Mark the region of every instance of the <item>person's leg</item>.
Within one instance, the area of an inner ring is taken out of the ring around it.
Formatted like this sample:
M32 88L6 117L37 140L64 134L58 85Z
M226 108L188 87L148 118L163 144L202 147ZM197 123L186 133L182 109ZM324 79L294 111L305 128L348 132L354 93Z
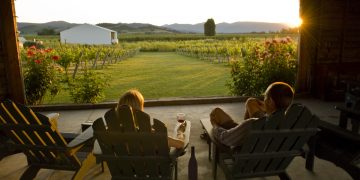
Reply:
M210 114L210 120L212 124L216 124L226 129L229 129L234 127L238 125L239 124L235 123L233 119L225 112L220 108L215 108Z
M265 109L264 102L258 99L254 98L248 98L245 104L245 110L244 119L250 119L248 118L259 117L257 116L261 115L265 114Z

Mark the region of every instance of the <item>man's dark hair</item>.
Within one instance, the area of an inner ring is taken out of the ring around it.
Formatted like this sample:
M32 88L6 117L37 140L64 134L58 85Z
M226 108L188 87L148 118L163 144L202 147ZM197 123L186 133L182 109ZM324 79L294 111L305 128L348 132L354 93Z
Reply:
M288 107L291 103L294 97L294 91L292 87L286 83L282 82L275 82L270 85L271 86L268 93L268 96L271 97L274 102L277 109L279 109L288 108Z

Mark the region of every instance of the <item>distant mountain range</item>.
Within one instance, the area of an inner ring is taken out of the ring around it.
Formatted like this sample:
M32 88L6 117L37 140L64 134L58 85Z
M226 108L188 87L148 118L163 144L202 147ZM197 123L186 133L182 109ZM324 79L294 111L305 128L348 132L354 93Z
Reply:
M116 31L120 33L143 33L147 32L160 33L174 33L178 31L168 29L164 27L151 25L152 24L131 23L132 24L119 23L115 24L111 23L101 23L96 25L107 28ZM70 23L63 21L51 21L53 22L43 23L25 23L19 22L18 25L18 29L21 33L22 34L36 34L44 30L45 29L52 29L56 31L56 32L60 32L62 31L73 27L79 25L79 24L74 23Z
M204 29L204 23L192 24L173 24L160 26L156 26L151 24L133 23L128 24L126 23L99 23L98 26L104 27L118 32L119 33L203 33ZM279 23L252 22L251 22L237 22L233 23L222 23L216 24L216 33L238 33L261 32L278 31L285 28L290 28L287 25ZM64 22L66 21L51 21L53 22L41 23L34 23L18 22L18 28L21 34L36 34L46 29L53 29L56 33L70 28L80 24Z
M133 23L128 24L124 23L119 23L115 24L111 23L99 23L101 24L96 24L96 25L110 29L118 32L119 33L179 33L178 31L171 29L166 28L166 27L151 25L152 24Z
M290 28L286 24L278 23L255 22L254 22L236 22L232 23L220 23L216 24L216 32L219 33L239 33L260 32L266 32L273 31L271 32L279 31L285 28ZM167 28L176 30L182 32L183 32L204 33L204 23L193 24L174 24L161 26Z

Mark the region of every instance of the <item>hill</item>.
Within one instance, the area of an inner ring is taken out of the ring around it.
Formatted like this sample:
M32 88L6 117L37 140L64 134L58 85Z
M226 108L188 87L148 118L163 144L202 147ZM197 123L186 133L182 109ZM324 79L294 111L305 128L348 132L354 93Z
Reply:
M162 27L149 24L133 23L128 24L124 23L119 23L115 24L111 23L101 23L96 25L113 30L118 32L119 33L178 33L177 31L169 29L165 27ZM18 22L18 28L22 35L23 34L37 34L45 29L52 29L56 32L59 32L73 27L80 24L73 23L69 23L64 21L51 21L53 22L41 23L34 23Z
M104 27L118 32L119 33L178 33L177 31L164 27L152 25L151 24L133 23L128 24L124 23L119 23L115 24L111 23L99 23L98 26Z
M79 24L64 22L66 21L51 21L53 22L41 23L29 23L23 22L25 23L19 22L18 21L17 27L18 25L18 30L19 30L21 34L36 34L44 29L52 29L58 32L68 29L77 25Z
M156 26L151 24L135 23L100 23L96 25L116 31L119 33L203 33L204 29L204 23L192 24L173 24L160 26ZM262 32L270 32L279 31L285 28L290 28L287 25L279 23L252 22L251 22L237 22L233 23L222 23L216 24L216 33L239 33ZM73 23L69 23L64 21L51 21L53 22L41 23L34 23L18 22L18 28L21 34L37 34L45 29L49 29L53 30L57 33L75 26L80 24Z
M289 28L289 26L285 24L279 23L254 22L237 22L233 23L220 23L216 24L216 32L219 33L240 33L261 32L270 32L280 31L280 30L285 28ZM204 31L204 23L199 23L197 24L174 24L166 25L162 26L164 27L186 33L203 33Z
M203 33L204 31L204 23L192 24L180 24L174 23L176 24L164 25L162 26L167 28L176 30L180 32L187 33Z

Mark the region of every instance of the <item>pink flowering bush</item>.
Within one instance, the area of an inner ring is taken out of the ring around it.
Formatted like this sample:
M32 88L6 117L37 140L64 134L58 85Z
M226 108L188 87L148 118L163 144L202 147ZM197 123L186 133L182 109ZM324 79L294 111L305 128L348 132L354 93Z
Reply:
M282 39L274 39L261 44L257 43L247 48L241 48L243 59L232 63L231 66L231 81L228 85L232 94L243 96L257 96L262 94L266 90L267 86L273 82L278 81L286 82L291 85L295 84L297 65L296 59L297 59L296 43L293 42L291 38L286 38Z
M27 103L34 105L41 104L44 97L47 92L52 96L55 96L59 91L61 87L61 79L62 67L56 62L60 60L60 57L54 53L53 49L39 49L34 46L24 49L21 55L22 61L24 64L23 68L24 76L24 80L26 99Z

